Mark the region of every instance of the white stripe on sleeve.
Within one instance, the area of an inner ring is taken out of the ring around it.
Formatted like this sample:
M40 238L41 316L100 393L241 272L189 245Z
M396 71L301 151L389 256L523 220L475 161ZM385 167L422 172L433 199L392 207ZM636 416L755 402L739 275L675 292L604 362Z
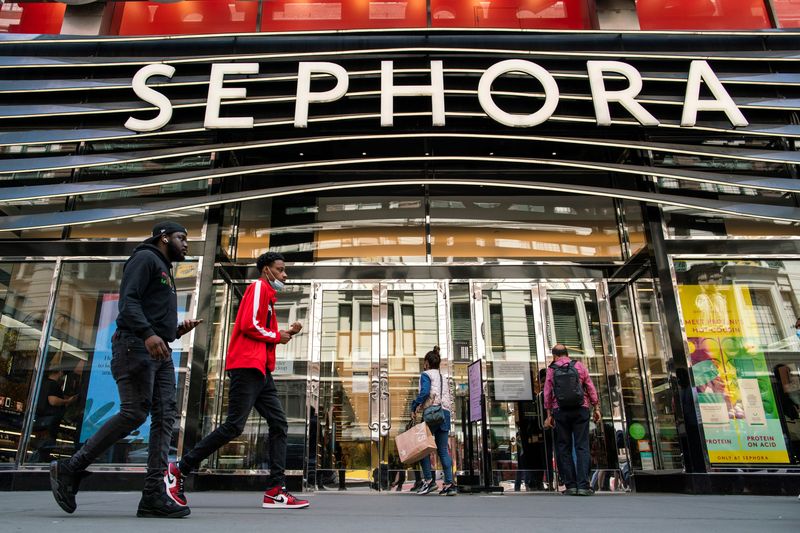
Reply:
M253 306L252 322L257 331L264 336L272 339L276 339L276 333L269 331L265 329L259 325L257 319L257 315L259 307L260 299L260 293L261 281L257 281L255 285L255 290Z

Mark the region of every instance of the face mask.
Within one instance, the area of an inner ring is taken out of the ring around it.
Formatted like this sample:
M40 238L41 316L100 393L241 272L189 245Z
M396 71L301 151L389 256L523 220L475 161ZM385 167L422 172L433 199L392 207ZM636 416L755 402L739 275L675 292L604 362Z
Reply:
M800 329L797 329L796 332L797 337L800 338Z
M282 281L276 280L278 279L268 279L270 285L276 292L280 292L284 289L285 285ZM268 277L272 278L273 276L272 272L267 267Z

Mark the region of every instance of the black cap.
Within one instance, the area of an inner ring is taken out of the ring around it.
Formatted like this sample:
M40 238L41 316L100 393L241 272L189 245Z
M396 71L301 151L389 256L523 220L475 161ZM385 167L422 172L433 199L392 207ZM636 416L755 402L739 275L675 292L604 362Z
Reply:
M157 239L163 235L167 235L178 232L188 233L188 231L180 224L170 221L162 221L155 225L153 228L151 237L145 240L146 243L154 243Z

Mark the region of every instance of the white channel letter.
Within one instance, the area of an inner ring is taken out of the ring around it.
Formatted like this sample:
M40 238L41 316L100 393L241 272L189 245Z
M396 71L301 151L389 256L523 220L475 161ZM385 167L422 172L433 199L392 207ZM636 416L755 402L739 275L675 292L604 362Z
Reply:
M294 122L294 128L306 128L308 121L309 103L322 103L336 101L345 95L349 86L349 79L347 71L339 65L331 62L300 62L298 68L298 75ZM312 93L310 89L311 75L315 73L328 74L336 78L336 85L330 90Z
M524 60L506 60L495 64L485 71L480 80L478 90L479 101L484 111L489 117L502 124L513 127L531 127L542 123L550 118L558 105L559 95L559 89L555 80L546 70L537 64ZM500 109L493 100L491 92L492 83L499 77L510 72L520 72L534 77L542 84L545 94L545 100L540 110L529 115L508 113Z
M171 79L175 72L175 67L165 64L151 64L143 67L135 74L132 80L132 87L134 92L140 99L157 107L159 111L158 116L144 121L130 116L123 126L133 131L140 132L148 132L157 130L165 126L172 118L173 109L170 100L163 94L147 86L148 79L153 76L163 76Z
M395 86L393 76L393 61L381 61L381 127L393 126L394 108L394 96L432 96L433 126L445 126L445 105L444 96L443 65L442 61L431 61L431 86L415 86L411 85L401 86Z
M206 108L204 127L209 129L232 128L253 128L253 117L219 117L221 99L241 98L246 98L246 88L242 87L236 88L223 88L225 74L257 74L259 70L259 63L223 63L219 64L212 64Z
M611 125L609 102L615 102L620 104L644 126L656 126L661 123L639 103L635 99L641 91L643 86L641 75L637 69L626 63L614 61L587 61L587 67L595 112L597 125L602 126L607 126ZM622 90L610 91L606 90L603 76L605 72L615 73L624 76L629 82L628 87Z
M723 111L734 126L748 126L748 122L707 62L703 60L696 60L691 62L686 91L681 122L681 126L690 127L696 125L697 111ZM701 81L706 83L715 99L700 100L700 85Z

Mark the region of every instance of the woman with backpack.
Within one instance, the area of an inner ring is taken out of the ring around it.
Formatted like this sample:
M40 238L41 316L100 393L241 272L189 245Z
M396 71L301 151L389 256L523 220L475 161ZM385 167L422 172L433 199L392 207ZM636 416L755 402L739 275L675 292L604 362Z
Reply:
M437 345L424 356L423 370L419 383L419 394L411 404L412 418L416 418L418 407L422 414L423 418L428 424L436 442L437 451L444 473L444 484L438 495L453 496L457 494L457 488L453 482L452 463L448 448L448 441L451 423L452 397L439 369L441 361L440 350ZM424 481L421 487L417 490L417 495L426 495L436 490L437 486L432 473L430 457L426 456L421 461Z

